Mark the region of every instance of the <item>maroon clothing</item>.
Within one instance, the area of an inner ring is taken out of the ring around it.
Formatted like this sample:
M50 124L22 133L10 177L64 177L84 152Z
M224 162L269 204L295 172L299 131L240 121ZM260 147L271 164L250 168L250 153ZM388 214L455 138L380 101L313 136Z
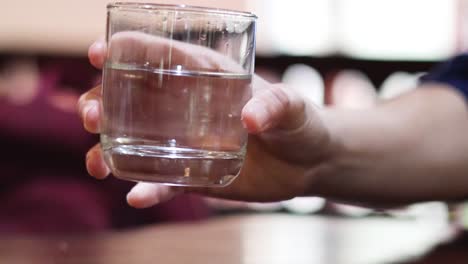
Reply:
M125 228L150 223L164 221L195 220L208 216L208 210L200 198L191 196L181 196L167 203L143 210L132 209L126 204L125 197L133 183L118 180L112 177L104 181L97 181L88 176L85 169L85 152L98 141L98 137L91 135L84 130L76 112L64 111L50 103L50 97L59 92L63 93L62 87L73 87L81 90L70 91L77 95L92 87L99 74L89 66L85 60L77 59L39 59L40 77L39 92L31 102L25 105L15 105L0 96L0 142L2 152L0 160L2 184L0 188L0 232L71 232L94 231L112 228Z

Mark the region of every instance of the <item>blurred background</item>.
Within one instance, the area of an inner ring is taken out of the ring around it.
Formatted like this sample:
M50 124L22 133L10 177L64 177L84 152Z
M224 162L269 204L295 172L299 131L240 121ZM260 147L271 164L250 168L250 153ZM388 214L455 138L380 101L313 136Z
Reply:
M367 219L386 218L404 221L404 227L384 233L387 239L382 242L379 232L387 227L385 223L378 222L372 232L362 228L350 228L341 247L346 248L353 244L359 249L359 240L378 241L388 244L388 251L362 249L364 253L386 261L393 261L384 258L388 252L401 249L410 255L425 251L446 237L450 227L464 228L466 211L464 204L427 203L385 212L339 204L319 198L301 198L274 204L248 204L184 196L152 209L136 210L125 205L125 194L132 185L113 179L97 182L86 175L84 163L86 150L97 142L97 138L85 132L75 111L75 105L79 95L100 82L100 73L87 62L87 49L94 40L104 35L106 18L106 0L67 1L63 0L22 1L2 0L0 12L0 142L3 152L0 162L3 183L0 188L0 231L8 233L90 232L103 230L131 228L154 223L194 220L233 214L274 213L353 219ZM347 87L358 85L376 93L379 98L390 99L417 86L418 77L436 64L468 48L468 0L313 0L225 0L221 1L207 0L161 1L157 3L184 4L225 8L253 12L259 17L258 24L256 69L258 74L272 82L285 82L294 86L318 105L333 104L330 94L335 91L346 91ZM344 99L344 107L366 107L367 101L350 93ZM279 234L272 234L272 239L283 239Z

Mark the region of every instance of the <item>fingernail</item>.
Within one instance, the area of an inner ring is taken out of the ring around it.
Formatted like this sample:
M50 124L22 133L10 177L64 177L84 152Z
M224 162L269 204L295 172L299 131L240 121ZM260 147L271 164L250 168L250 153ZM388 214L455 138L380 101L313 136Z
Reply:
M83 122L86 129L86 130L90 131L88 130L90 129L88 125L89 125L89 114L93 107L94 106L90 103L87 103L83 108Z
M88 102L86 103L85 103L82 109L83 116L87 116L86 115L93 106L93 104L89 102Z
M85 165L87 170L89 171L90 165L89 163L91 159L92 151L90 151L86 154ZM92 174L91 176L93 176Z
M258 129L262 131L268 128L269 124L269 113L263 103L257 101L253 105L252 103L247 111L251 113L253 116L255 120L256 126Z
M97 102L92 102L94 101L86 103L86 104L83 108L84 124L85 128L89 131L95 131L93 132L99 131L99 122L96 123L96 127L89 127L91 118L90 117L94 115L96 117L99 115L98 104Z
M259 107L257 110L256 114L255 114L257 122L258 122L258 127L262 130L264 130L268 128L269 126L269 114L267 110L263 107Z
M249 133L254 133L252 134L260 133L264 131L269 128L270 124L270 115L263 103L258 101L254 99L256 101L252 101L243 109L242 118L242 123Z

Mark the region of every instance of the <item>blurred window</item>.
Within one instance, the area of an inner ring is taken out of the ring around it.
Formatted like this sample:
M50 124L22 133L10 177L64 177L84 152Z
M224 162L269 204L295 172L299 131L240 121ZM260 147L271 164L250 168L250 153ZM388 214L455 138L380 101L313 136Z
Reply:
M324 56L335 53L357 58L393 60L438 60L448 57L456 51L457 35L457 18L459 1L455 0L352 0L317 0L313 1L291 0L255 0L249 2L249 8L259 15L258 44L259 54L269 55L278 54L306 56Z

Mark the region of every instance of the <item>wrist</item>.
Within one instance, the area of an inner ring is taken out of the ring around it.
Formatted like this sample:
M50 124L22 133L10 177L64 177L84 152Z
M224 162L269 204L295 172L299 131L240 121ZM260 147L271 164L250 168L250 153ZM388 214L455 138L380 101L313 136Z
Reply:
M378 108L357 110L355 109L341 109L329 107L323 109L322 115L325 126L330 138L327 153L328 153L320 164L315 168L310 170L310 178L314 180L310 182L307 191L308 195L319 196L327 198L359 203L363 200L366 201L366 196L373 191L374 178L372 176L379 160L378 156L391 148L389 141L382 141L382 137L388 137L383 134L394 135L395 122L398 120L390 120L385 118L381 118L381 112Z
M347 120L343 119L343 115L339 109L329 108L328 107L321 109L320 114L322 121L328 136L327 137L328 139L322 151L323 154L317 162L313 163L311 167L308 168L306 177L307 181L305 195L310 196L314 196L329 197L334 191L341 180L340 178L342 174L340 171L344 170L340 164L342 158L347 151L348 147L343 132L347 130L343 126Z

